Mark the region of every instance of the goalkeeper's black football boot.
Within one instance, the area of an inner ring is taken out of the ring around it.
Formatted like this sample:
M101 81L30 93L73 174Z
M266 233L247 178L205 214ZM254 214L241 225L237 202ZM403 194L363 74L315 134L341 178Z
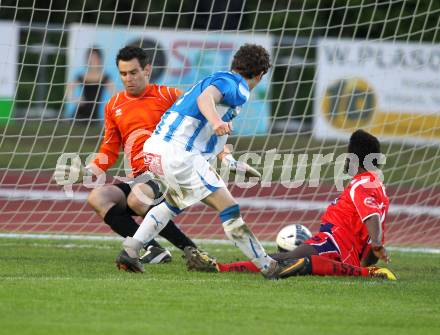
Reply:
M207 253L191 246L184 247L184 258L186 259L186 263L188 271L212 272L218 272L217 264L216 259L212 257Z
M130 257L126 250L122 250L116 259L116 265L119 270L123 270L129 272L139 272L143 273L145 271L144 268L143 264L139 261L139 258L135 257Z
M172 258L171 254L167 249L150 245L147 249L145 253L139 259L141 263L146 264L158 264L167 263L171 262Z

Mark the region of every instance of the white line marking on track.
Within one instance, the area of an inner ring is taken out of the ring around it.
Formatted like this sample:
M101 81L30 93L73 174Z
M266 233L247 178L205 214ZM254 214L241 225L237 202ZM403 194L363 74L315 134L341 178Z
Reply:
M290 211L294 210L307 211L324 211L330 203L325 201L303 200L284 199L259 197L240 197L236 199L241 206L246 207L257 208L260 210L269 210ZM11 200L15 199L26 200L40 200L69 201L84 202L87 198L89 192L74 192L72 198L67 197L64 192L60 191L30 190L20 190L0 188L0 198ZM440 217L440 207L413 205L391 204L388 214L406 214L412 216L427 215L436 217Z

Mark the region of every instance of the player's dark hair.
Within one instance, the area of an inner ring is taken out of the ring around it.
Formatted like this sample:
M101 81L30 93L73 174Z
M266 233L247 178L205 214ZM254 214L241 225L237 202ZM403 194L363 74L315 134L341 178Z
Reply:
M134 46L129 45L119 50L119 51L116 57L116 65L118 66L120 60L125 61L129 61L133 59L137 59L142 69L148 64L150 64L150 62L149 58L147 54L142 48Z
M251 79L263 73L263 74L267 73L271 66L270 61L270 57L268 51L263 47L259 45L251 44L243 44L235 54L231 65L231 69L241 75L247 79Z
M364 168L364 160L366 156L373 153L377 153L377 154L381 153L380 143L378 139L374 136L363 130L359 129L354 132L353 133L350 138L348 148L348 153L351 153L357 155L359 162L360 167ZM372 163L375 167L379 166L377 159L373 159Z

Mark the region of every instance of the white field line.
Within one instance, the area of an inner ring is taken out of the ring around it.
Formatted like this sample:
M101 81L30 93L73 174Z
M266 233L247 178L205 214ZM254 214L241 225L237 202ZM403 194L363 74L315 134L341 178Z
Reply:
M22 276L1 276L2 281L15 281L22 280L34 282L46 282L51 281L55 282L60 281L78 281L78 277L70 277L52 276L32 277ZM149 276L145 277L142 277L150 282L171 283L175 284L179 284L183 282L190 283L212 283L209 277L205 278L198 278L190 277L186 278L182 277L174 278L156 278ZM118 278L106 277L102 277L92 278L81 278L81 282L97 282L95 281L104 282L117 282L131 280L135 278L134 275L131 279L125 278ZM225 278L220 280L217 276L216 281L227 283L234 282L236 281L232 278L223 277ZM341 282L345 284L349 284L347 281L347 283Z
M324 211L330 202L310 200L300 200L278 199L264 197L244 197L242 198L236 198L240 205L247 207L256 208L260 210L275 209L280 211L285 210L300 210L304 211L311 210ZM81 202L86 201L89 192L73 192L73 198L67 197L64 192L60 191L30 190L20 190L0 188L0 198L8 199L33 200L47 200L60 201L71 200ZM440 217L440 207L428 206L411 205L391 204L389 211L390 214L407 214L412 216L425 215Z
M118 236L108 236L86 235L45 234L30 234L8 233L0 233L0 238L20 239L24 238L33 239L65 240L69 241L122 241L122 238ZM440 254L440 249L436 248L414 247L391 247L387 247L388 250L406 253ZM193 239L197 244L214 245L230 245L232 248L232 244L229 240L207 239ZM276 246L275 242L267 241L263 241L262 244L266 247L274 247ZM65 248L84 248L84 246L72 244L67 244ZM159 243L165 241L163 238L158 238ZM174 250L174 246L167 249ZM91 245L87 245L87 247L91 247Z

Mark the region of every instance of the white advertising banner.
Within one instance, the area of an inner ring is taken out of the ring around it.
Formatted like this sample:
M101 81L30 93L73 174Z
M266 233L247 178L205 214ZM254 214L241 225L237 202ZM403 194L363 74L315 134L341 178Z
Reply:
M18 51L19 41L18 42L19 33L18 25L11 21L0 21L0 69L1 67L0 76L0 123L5 122L10 118L12 112L14 99L16 90L17 78Z
M154 52L153 72L150 82L177 87L184 91L204 77L218 70L229 70L234 52L244 43L256 43L272 50L272 40L270 36L265 35L242 33L182 31L151 29L87 25L74 24L70 26L69 32L68 55L68 81L72 82L85 71L90 48L99 48L102 53L102 64L106 75L115 83L118 90L122 90L123 88L115 62L116 55L119 49L127 45L142 45L143 48ZM267 74L262 81L252 92L250 101L246 104L234 122L234 134L243 134L248 135L263 134L268 131L270 116L270 84L269 80L270 74ZM102 101L106 100L109 96L102 95Z
M440 45L413 43L359 41L332 39L321 39L318 44L318 61L314 111L314 136L318 138L347 139L354 129L362 128L386 140L396 140L415 143L440 142Z

